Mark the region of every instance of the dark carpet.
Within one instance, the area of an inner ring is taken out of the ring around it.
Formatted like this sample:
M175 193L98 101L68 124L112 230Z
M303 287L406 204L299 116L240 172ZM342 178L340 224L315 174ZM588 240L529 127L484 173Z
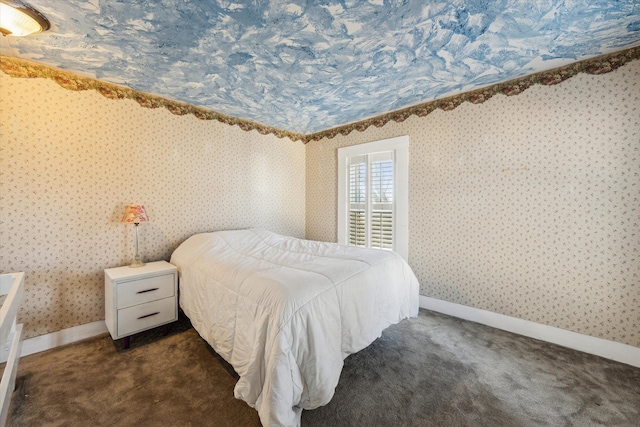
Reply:
M328 405L311 411L303 411L301 426L640 426L640 369L601 358L422 309L418 318L404 321L387 329L380 338L364 350L347 358L334 398ZM22 358L10 412L8 426L260 426L257 412L232 396L237 374L190 327L188 320L182 317L164 338L160 328L134 335L129 350L122 350L122 343L103 336Z

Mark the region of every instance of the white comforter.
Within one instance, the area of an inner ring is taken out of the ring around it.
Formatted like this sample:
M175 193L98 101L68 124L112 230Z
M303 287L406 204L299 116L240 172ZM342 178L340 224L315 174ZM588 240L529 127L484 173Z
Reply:
M235 396L258 410L262 424L266 426L299 426L302 409L312 409L329 403L340 376L344 358L362 349L379 337L385 328L405 318L418 315L418 281L406 262L394 252L350 247L285 237L260 229L200 234L189 237L173 254L171 260L180 270L180 304L196 330L220 355L234 367L240 378L235 387Z

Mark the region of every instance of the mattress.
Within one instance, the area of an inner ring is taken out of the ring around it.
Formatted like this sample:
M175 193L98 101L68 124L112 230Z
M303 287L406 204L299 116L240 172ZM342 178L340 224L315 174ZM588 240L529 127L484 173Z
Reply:
M390 325L418 314L419 283L407 263L396 252L357 248L330 243L310 241L279 235L263 229L250 229L198 234L189 238L174 251L170 262L180 270L180 305L198 332L235 370L239 376L234 392L236 398L243 400L258 411L262 424L266 426L299 426L302 409L315 409L330 402L340 376L344 358L368 346Z

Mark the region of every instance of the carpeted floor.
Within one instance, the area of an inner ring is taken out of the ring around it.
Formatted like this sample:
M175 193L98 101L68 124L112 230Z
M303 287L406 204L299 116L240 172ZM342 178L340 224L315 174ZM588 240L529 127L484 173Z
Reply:
M459 319L422 310L418 318L404 321L387 329L381 338L362 351L347 358L334 398L325 407L303 412L302 426L636 426L640 426L640 369ZM257 413L243 402L233 398L233 388L238 376L189 326L184 318L172 326L169 336L163 337L157 329L133 336L130 350L123 350L121 342L113 342L109 336L103 336L21 359L8 426L260 426Z

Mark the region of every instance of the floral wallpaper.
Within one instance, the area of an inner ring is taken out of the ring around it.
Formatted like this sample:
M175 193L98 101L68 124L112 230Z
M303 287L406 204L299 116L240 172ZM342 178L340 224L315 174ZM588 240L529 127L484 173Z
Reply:
M465 102L452 111L436 110L426 117L410 116L405 120L306 144L306 237L314 240L337 241L336 148L402 135L410 135L409 262L421 284L421 294L609 340L640 347L640 209L640 61L633 61L605 75L581 74L554 86L535 86L515 97L497 95L480 105Z
M0 86L0 272L26 271L27 292L20 318L31 337L104 318L103 268L129 264L134 252L132 227L119 223L126 203L144 204L152 221L140 225L141 252L145 260L167 259L183 238L200 231L260 226L293 236L332 241L336 239L336 147L407 134L411 137L410 261L420 280L422 294L633 345L640 347L639 278L637 205L640 133L638 121L640 68L637 48L504 84L313 135L294 136L153 96L18 60L3 58Z
M104 319L104 269L129 264L135 253L133 225L120 223L126 204L144 204L150 220L139 225L141 257L146 261L168 259L176 246L189 236L198 232L259 226L284 234L304 237L304 149L302 144L215 121L203 121L192 115L175 115L166 109L141 109L136 101L129 99L108 100L97 91L67 91L51 80L15 78L0 72L0 248L0 272L25 271L25 296L17 321L25 323L25 338Z

